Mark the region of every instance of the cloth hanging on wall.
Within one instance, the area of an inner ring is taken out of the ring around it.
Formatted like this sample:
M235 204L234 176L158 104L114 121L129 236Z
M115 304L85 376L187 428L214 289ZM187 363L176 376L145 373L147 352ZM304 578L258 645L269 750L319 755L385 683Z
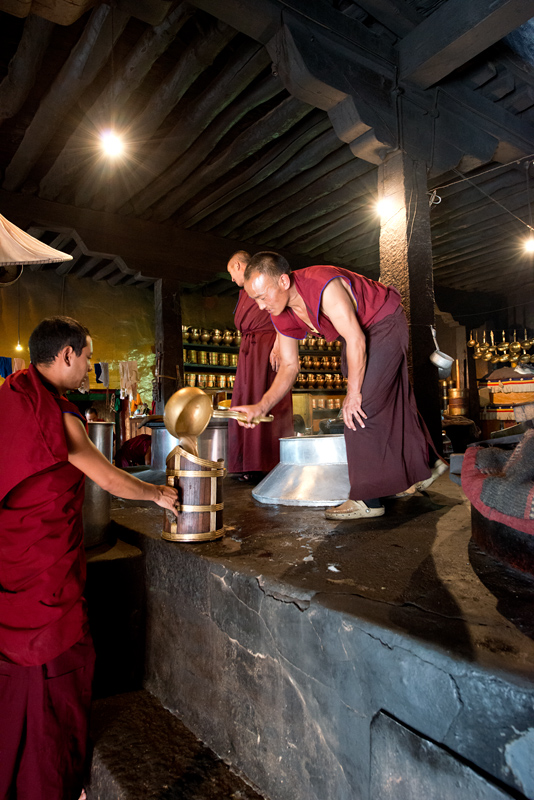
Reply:
M137 361L125 361L119 362L120 384L120 396L122 400L128 397L131 402L136 397L137 393L138 376Z
M109 366L108 362L100 362L101 372L101 381L105 388L109 388Z
M26 363L24 359L20 358L14 358L13 361L13 372L15 372L26 368Z
M12 359L8 357L0 357L0 376L5 378L13 372L12 365Z

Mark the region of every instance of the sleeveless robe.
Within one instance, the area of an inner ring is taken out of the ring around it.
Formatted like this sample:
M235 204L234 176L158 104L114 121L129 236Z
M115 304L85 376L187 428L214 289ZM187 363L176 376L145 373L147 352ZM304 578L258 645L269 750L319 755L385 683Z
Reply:
M363 501L395 494L430 476L428 461L428 443L420 423L407 369L408 325L400 303L401 299L398 290L344 269L331 266L314 266L292 273L291 277L306 306L312 326L329 341L340 338L342 342L342 372L347 377L346 344L335 328L335 322L325 315L321 308L322 295L327 284L335 278L341 278L348 283L356 303L356 317L366 336L367 350L367 363L362 389L362 407L367 416L364 427L353 431L345 426L345 435L350 485L350 499ZM273 324L281 334L300 340L310 328L289 307L279 315L272 317Z
M249 297L245 291L241 290L235 312L235 324L242 334L236 377L232 395L232 406L254 404L269 389L276 375L270 365L269 358L276 337L276 333L266 311L261 311L254 300ZM260 472L268 473L279 463L279 438L293 435L293 416L291 391L269 412L275 417L272 423L260 423L255 428L247 429L239 426L235 420L229 420L228 433L228 472L233 473Z

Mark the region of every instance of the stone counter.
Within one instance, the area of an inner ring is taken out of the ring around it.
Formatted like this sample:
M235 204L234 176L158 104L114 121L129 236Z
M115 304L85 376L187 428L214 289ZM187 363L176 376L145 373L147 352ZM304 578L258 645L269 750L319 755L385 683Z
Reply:
M327 522L317 509L262 506L252 499L248 486L225 479L225 537L217 542L191 545L166 542L160 538L162 511L120 502L112 512L119 538L140 548L145 556L147 630L145 686L221 757L233 764L273 800L377 800L381 798L481 798L534 797L534 654L531 585L512 573L504 574L470 545L470 508L460 488L443 476L428 494L390 502L385 516L367 521Z

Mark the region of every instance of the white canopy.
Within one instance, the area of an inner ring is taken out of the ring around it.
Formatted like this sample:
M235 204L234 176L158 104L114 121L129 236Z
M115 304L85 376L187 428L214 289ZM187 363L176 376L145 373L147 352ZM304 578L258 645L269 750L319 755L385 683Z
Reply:
M58 262L72 260L72 256L50 247L20 229L0 214L0 266L6 266L12 264L38 264Z

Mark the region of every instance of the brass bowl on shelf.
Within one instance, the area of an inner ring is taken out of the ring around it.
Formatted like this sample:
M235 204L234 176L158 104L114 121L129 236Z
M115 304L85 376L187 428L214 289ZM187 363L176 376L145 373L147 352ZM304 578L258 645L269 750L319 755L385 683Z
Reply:
M324 337L321 337L317 338L317 348L320 349L324 349L326 346L326 340Z
M233 342L235 346L239 347L241 343L242 336L240 331L236 331Z
M211 338L211 332L207 329L201 329L200 334L200 341L204 344L206 344L210 342Z
M224 366L228 366L229 364L229 354L227 353L220 353L218 359L218 361L219 365Z
M197 375L197 385L202 388L205 388L207 385L207 375L204 373L202 373Z
M217 366L219 363L219 354L216 352L209 352L208 355L209 360L209 364Z
M189 331L189 338L191 342L198 342L200 337L200 329L194 328L190 328Z
M212 343L217 345L221 343L222 337L222 333L223 332L218 329L214 329L212 332L211 337Z
M236 354L230 354L230 365L236 367L238 364L238 355Z
M208 362L208 353L205 351L199 351L197 354L197 363L202 365L206 365Z
M182 325L182 340L185 342L189 341L190 336L190 332L188 327L184 325Z
M187 362L190 363L197 363L197 351L195 350L190 350L186 351L187 355Z

